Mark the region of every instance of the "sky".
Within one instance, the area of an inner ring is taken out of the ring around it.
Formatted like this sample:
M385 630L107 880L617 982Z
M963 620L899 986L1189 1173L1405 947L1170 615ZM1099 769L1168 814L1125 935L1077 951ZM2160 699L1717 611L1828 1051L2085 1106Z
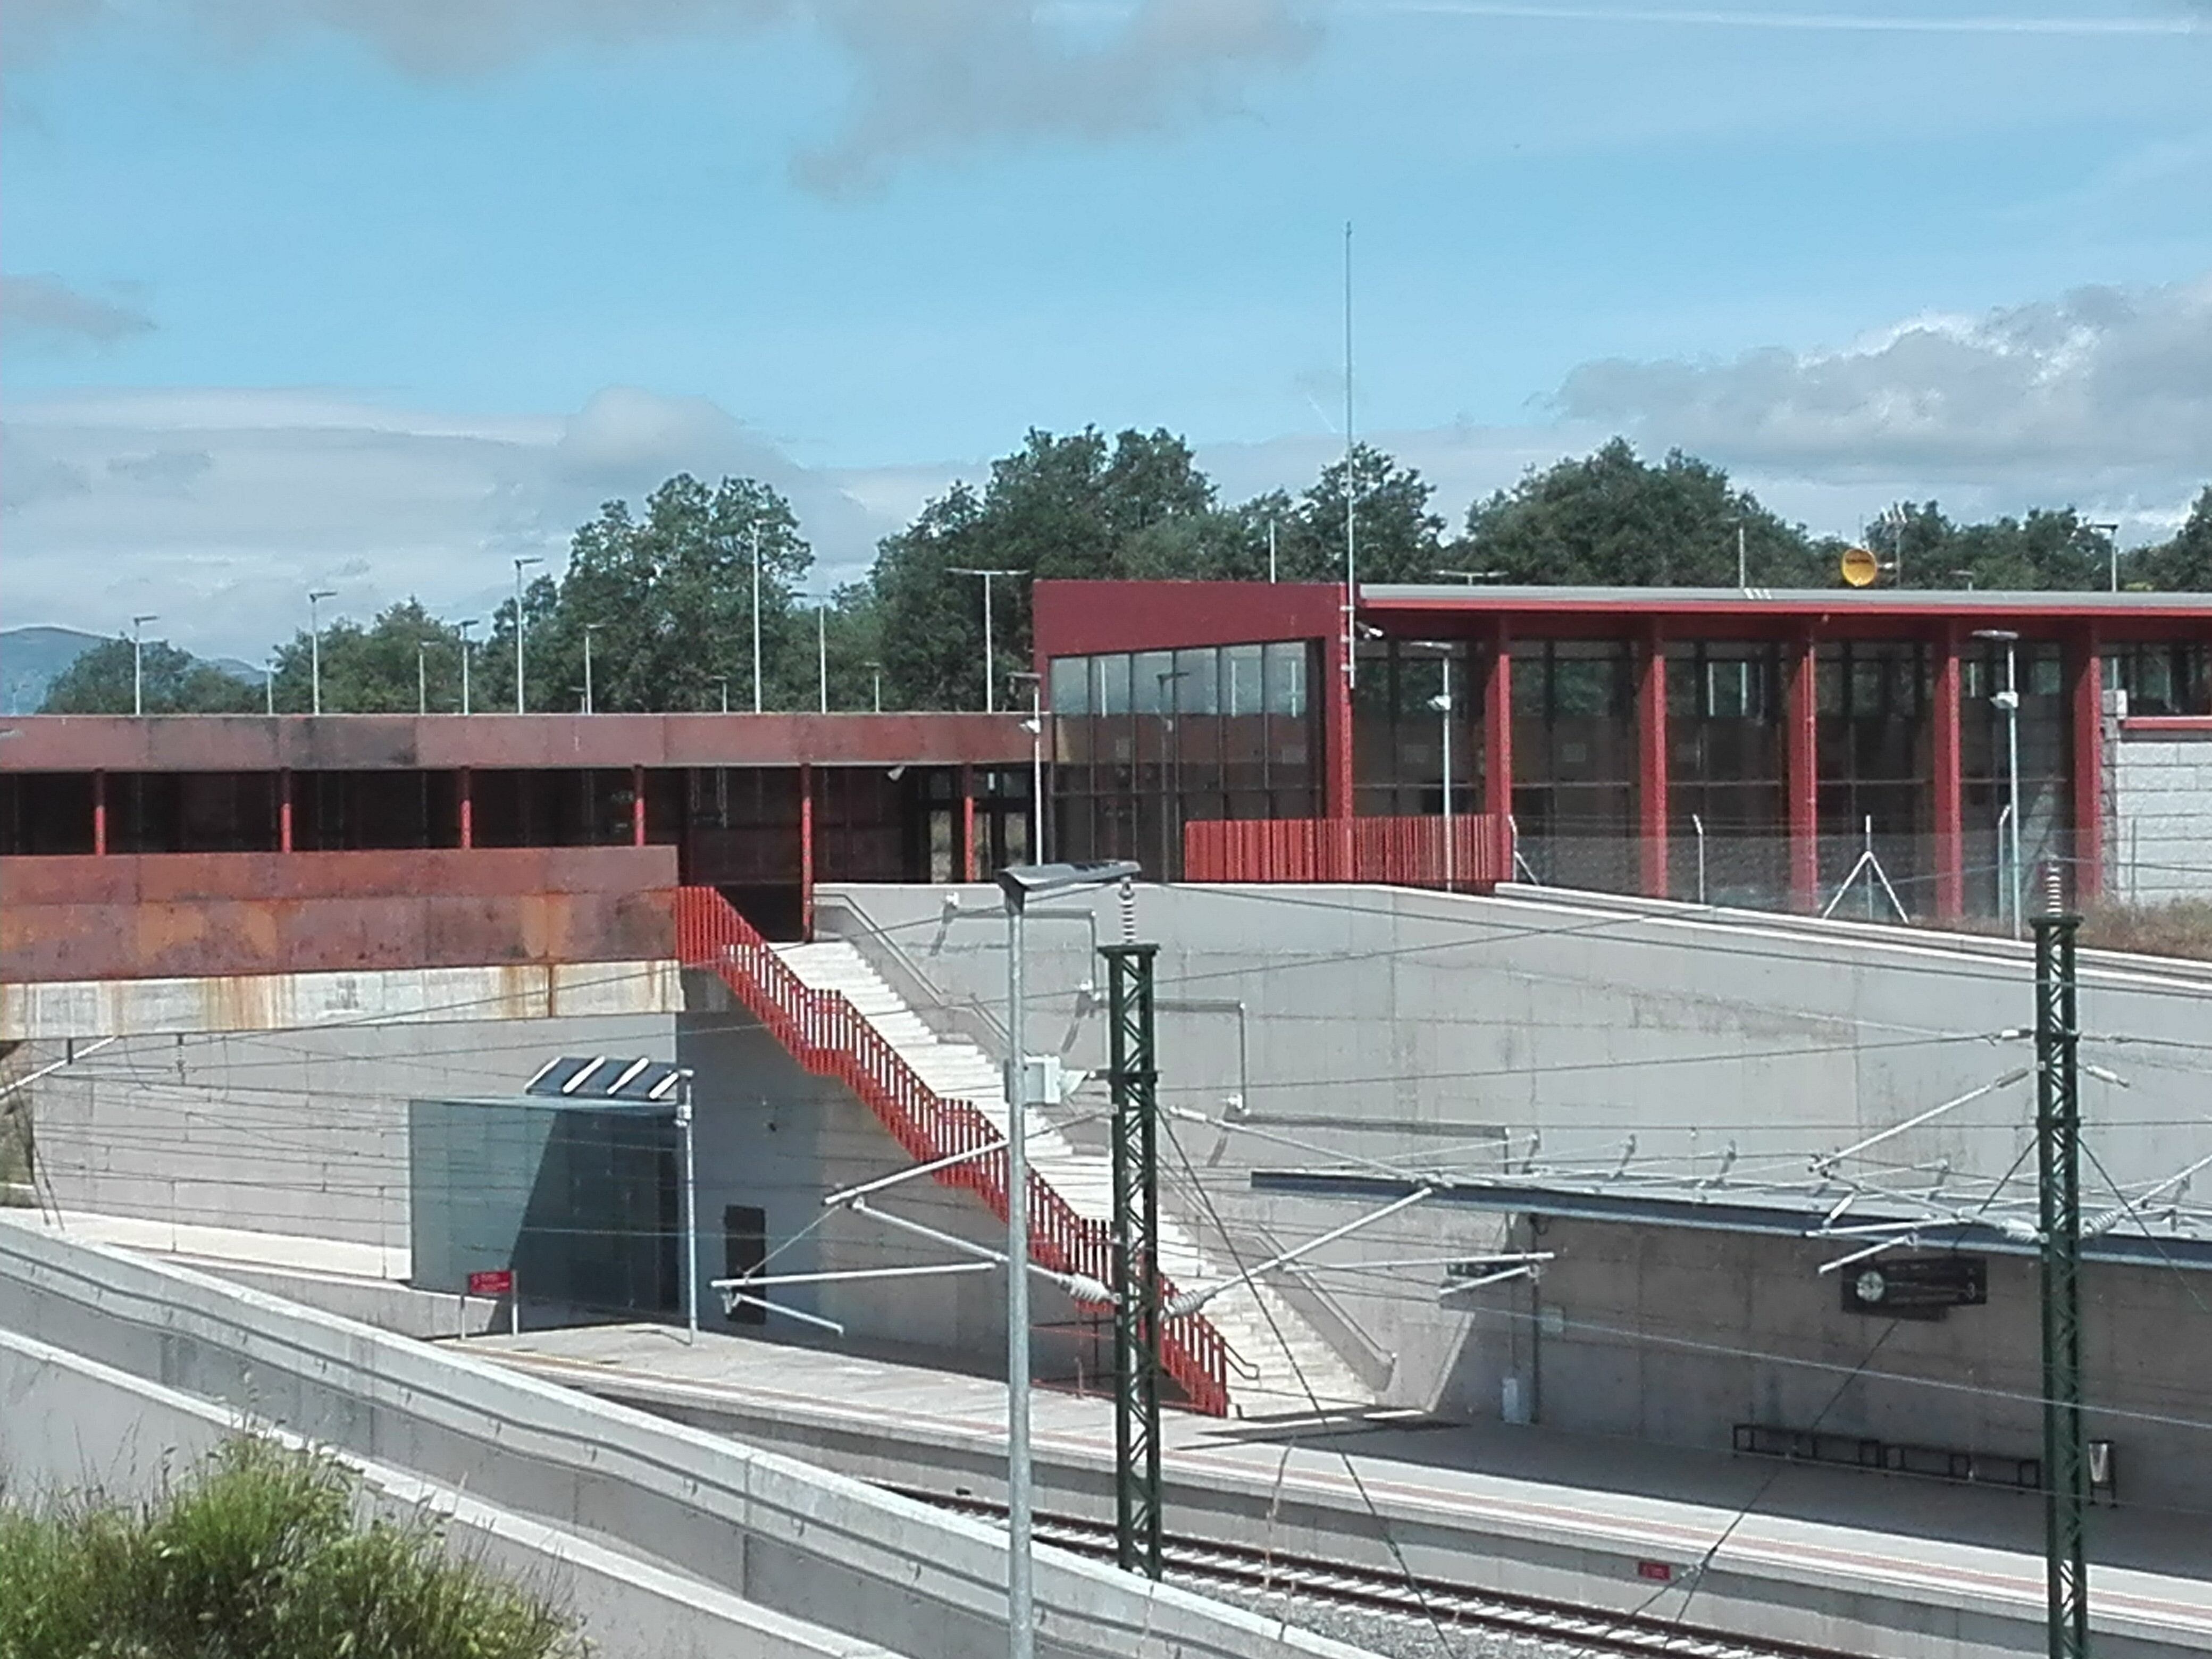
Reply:
M0 627L44 622L114 633L146 611L180 645L252 659L303 623L310 586L358 617L411 593L449 616L486 614L525 556L552 558L603 499L638 496L675 470L761 476L793 498L827 585L864 569L876 539L1035 428L1164 426L1188 436L1230 498L1306 482L1343 444L1346 226L1350 232L1356 430L1422 468L1444 513L1619 432L1653 455L1678 445L1723 465L1814 531L1850 535L1890 501L1936 498L1960 517L2072 503L2139 543L2165 535L2212 475L2212 0L1871 0L1868 8L1431 0L15 0L0 56Z

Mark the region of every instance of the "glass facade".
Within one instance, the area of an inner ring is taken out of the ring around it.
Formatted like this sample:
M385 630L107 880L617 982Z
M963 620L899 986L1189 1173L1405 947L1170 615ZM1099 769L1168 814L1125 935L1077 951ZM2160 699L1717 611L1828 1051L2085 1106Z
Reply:
M2117 643L2107 646L2107 684L2126 693L2126 713L2131 715L2212 715L2212 644L2196 642Z
M1148 876L1180 876L1182 824L1206 819L1317 817L1323 811L1321 732L1313 687L1317 648L1312 641L1295 641L1052 659L1048 673L1054 775L1050 822L1053 856L1072 860L1119 858L1139 861Z
M2005 878L2010 798L2008 718L1992 699L2006 687L2006 647L2002 642L1972 641L1962 653L1960 707L1964 868L1968 908L1995 913ZM2071 725L2063 652L2057 643L2022 641L2012 647L2021 698L2018 710L2021 866L2030 882L2039 864L2071 855Z
M1674 895L1717 903L1761 902L1786 886L1788 867L1784 720L1788 696L1781 648L1769 642L1671 642L1665 647L1668 720L1669 887Z
M1888 880L1909 910L1920 912L1934 906L1933 648L1923 642L1848 641L1819 645L1815 655L1817 793L1820 878L1825 893L1832 893L1850 874L1869 844ZM1861 896L1870 907L1881 903L1869 889Z
M1627 641L1515 641L1511 645L1514 808L1518 848L1539 881L1611 890L1632 890L1638 883L1637 825L1638 753L1632 651Z
M1391 639L1364 644L1352 702L1354 728L1354 811L1362 816L1442 815L1445 711L1439 708L1448 665L1450 683L1451 768L1455 812L1480 811L1484 762L1480 680L1485 659L1460 641L1424 642Z

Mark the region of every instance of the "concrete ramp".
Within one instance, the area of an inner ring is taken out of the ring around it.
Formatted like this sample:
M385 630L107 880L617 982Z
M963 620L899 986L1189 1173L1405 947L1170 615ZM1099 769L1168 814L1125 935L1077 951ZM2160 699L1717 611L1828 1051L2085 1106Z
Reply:
M808 1626L913 1659L960 1659L1003 1644L1006 1544L996 1530L810 1466L179 1267L0 1220L0 1327L42 1346L9 1349L26 1364L48 1352L103 1368L101 1389L46 1391L37 1441L139 1433L142 1457L167 1437L125 1426L118 1378L157 1386L164 1412L179 1397L228 1419L234 1413L609 1550ZM1042 1548L1037 1556L1038 1652L1053 1659L1242 1659L1273 1655L1355 1659L1357 1650L1181 1591ZM13 1428L0 1443L9 1461L34 1454ZM127 1422L155 1421L147 1403Z

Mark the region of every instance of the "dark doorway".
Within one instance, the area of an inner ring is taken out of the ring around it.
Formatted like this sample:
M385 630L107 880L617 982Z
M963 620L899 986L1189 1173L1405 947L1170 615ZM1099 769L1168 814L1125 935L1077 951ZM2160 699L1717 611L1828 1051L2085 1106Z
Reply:
M759 1268L767 1258L765 1210L757 1206L729 1205L724 1208L725 1252L725 1277L735 1279ZM739 1301L731 1304L726 1317L735 1324L757 1325L765 1323L766 1309L756 1303Z

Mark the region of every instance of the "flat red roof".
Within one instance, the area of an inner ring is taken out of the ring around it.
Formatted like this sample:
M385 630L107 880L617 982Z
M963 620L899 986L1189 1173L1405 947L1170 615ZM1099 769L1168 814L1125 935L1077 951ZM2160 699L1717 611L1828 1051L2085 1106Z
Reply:
M1027 765L1032 744L1021 715L949 713L745 714L404 714L236 716L34 715L0 719L0 771L206 771L336 770L757 766Z

